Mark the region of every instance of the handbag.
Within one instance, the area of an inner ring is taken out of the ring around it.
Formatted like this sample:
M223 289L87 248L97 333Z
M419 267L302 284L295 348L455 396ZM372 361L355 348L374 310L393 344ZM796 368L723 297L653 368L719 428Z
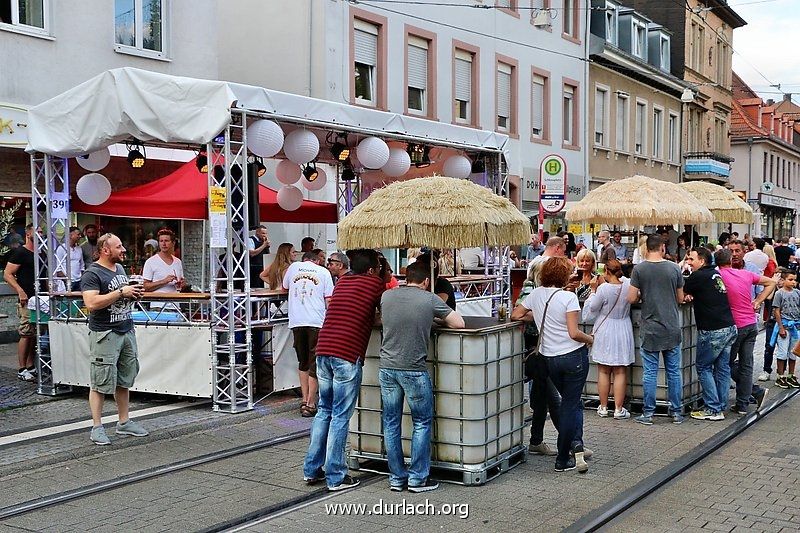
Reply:
M536 346L530 349L523 357L523 369L525 381L529 381L532 380L536 372L535 358L539 355L539 351L541 344L542 337L549 304L552 299L561 289L560 289L553 292L546 302L541 323L541 327L537 336Z

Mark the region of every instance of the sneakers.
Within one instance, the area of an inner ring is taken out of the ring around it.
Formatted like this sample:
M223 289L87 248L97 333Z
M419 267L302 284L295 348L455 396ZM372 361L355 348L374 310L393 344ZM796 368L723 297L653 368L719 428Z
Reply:
M770 379L770 373L766 372L767 371L762 371L759 375L757 379L762 382L771 380Z
M132 420L128 420L127 422L123 423L117 422L115 433L118 435L127 435L137 437L144 437L150 434L149 432L136 422Z
M614 411L613 417L615 420L619 420L628 419L631 417L630 413L626 408L622 407L621 409L617 410Z
M747 415L748 413L747 406L741 406L735 405L730 408L730 412L734 414L741 415Z
M36 380L36 376L28 369L19 370L17 375L18 379L24 381L28 382L32 382Z
M360 480L356 478L352 478L350 475L345 475L341 483L338 485L332 487L328 485L328 491L331 492L341 491L358 486L360 484Z
M704 420L717 421L724 420L724 414L720 412L714 412L706 409L699 411L694 411L690 413L690 418L698 420Z
M554 450L544 441L537 445L530 444L528 449L529 453L537 455L553 456L557 456L557 451Z
M672 415L672 423L677 425L682 423L685 421L685 417L681 414L680 413L676 413Z
M303 481L308 485L313 485L317 483L325 480L325 471L320 468L312 477L308 477L304 476Z
M409 485L408 488L409 492L416 493L420 493L427 492L435 490L439 487L439 482L432 480L429 476L424 484L416 486Z
M653 425L653 416L649 415L642 414L634 419L635 422L648 426Z
M609 414L607 406L602 406L602 405L597 407L597 415L600 417L605 418L609 416Z
M395 492L401 492L405 489L405 485L394 485L390 484L390 491Z
M90 434L90 440L97 445L101 446L113 444L109 438L106 433L105 428L101 425L102 426L92 427Z
M576 468L579 473L584 473L588 472L589 467L585 460L585 455L583 446L577 446L574 451L574 460Z
M785 376L778 376L775 381L775 385L780 388L785 389L791 388L790 384Z
M795 375L791 375L786 378L786 382L793 388L800 388L800 383Z
M756 410L760 411L765 402L768 395L769 389L767 388L762 388L754 394L756 401L757 405Z
M563 472L573 470L576 468L576 461L574 457L570 456L566 463L560 463L556 462L555 468L555 472Z

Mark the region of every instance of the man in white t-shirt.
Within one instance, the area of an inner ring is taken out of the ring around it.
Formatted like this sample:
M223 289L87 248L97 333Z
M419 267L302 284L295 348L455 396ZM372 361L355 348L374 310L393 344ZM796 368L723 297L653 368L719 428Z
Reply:
M171 293L179 292L185 285L181 259L174 256L175 242L174 232L168 229L163 229L158 232L158 253L148 258L144 265L142 275L144 282L144 290L148 292ZM150 308L161 308L165 305L160 302L153 302Z
M474 247L472 248L464 248L459 250L458 253L461 259L464 269L477 269L483 265L484 250L480 247Z
M531 272L540 269L543 263L552 257L564 257L566 253L566 241L560 237L550 237L545 244L545 250L543 253L532 260L528 267L528 277L530 277ZM539 276L537 271L534 282L534 286L539 286Z
M299 365L299 374L303 399L300 414L304 417L313 417L316 413L318 386L316 376L316 348L319 332L324 321L328 300L332 295L334 285L329 269L317 264L318 254L312 251L308 251L303 254L301 262L292 263L285 273L282 284L283 288L288 290L288 324L293 333L294 345Z
M70 227L68 236L69 256L70 273L69 277L70 281L69 291L80 291L80 280L85 267L82 248L77 245L82 233L78 227ZM63 246L59 246L55 252L57 263L59 267L56 273L56 277L66 279L66 260L67 252Z
M763 251L765 245L765 241L759 237L752 239L755 245L755 249L746 253L744 257L745 264L750 263L754 265L758 269L758 273L762 275L767 267L768 266L769 258Z

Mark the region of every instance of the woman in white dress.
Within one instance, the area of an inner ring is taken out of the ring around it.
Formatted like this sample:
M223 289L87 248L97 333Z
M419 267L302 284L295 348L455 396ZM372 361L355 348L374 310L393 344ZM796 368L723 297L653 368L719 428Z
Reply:
M615 409L613 415L614 419L627 419L631 415L624 406L627 375L627 367L634 362L634 345L633 332L630 314L630 306L626 298L629 287L629 279L622 277L622 264L616 260L609 260L605 266L605 282L601 285L593 284L591 294L586 301L583 310L583 322L594 320L593 334L595 338L591 351L592 360L598 365L598 390L601 404L596 411L601 418L609 415L607 404L611 386L611 375L613 374Z

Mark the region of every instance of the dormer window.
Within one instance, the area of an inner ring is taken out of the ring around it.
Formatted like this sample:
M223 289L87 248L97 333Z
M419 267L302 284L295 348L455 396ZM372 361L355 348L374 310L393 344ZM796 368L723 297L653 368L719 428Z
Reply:
M618 23L617 10L616 6L612 3L606 1L605 12L605 36L608 43L616 46L618 45L617 24Z
M635 56L643 59L647 59L646 53L647 33L647 28L644 22L634 20L633 25L632 46L631 53Z
M671 68L670 59L670 38L665 35L660 35L660 69L669 72Z

